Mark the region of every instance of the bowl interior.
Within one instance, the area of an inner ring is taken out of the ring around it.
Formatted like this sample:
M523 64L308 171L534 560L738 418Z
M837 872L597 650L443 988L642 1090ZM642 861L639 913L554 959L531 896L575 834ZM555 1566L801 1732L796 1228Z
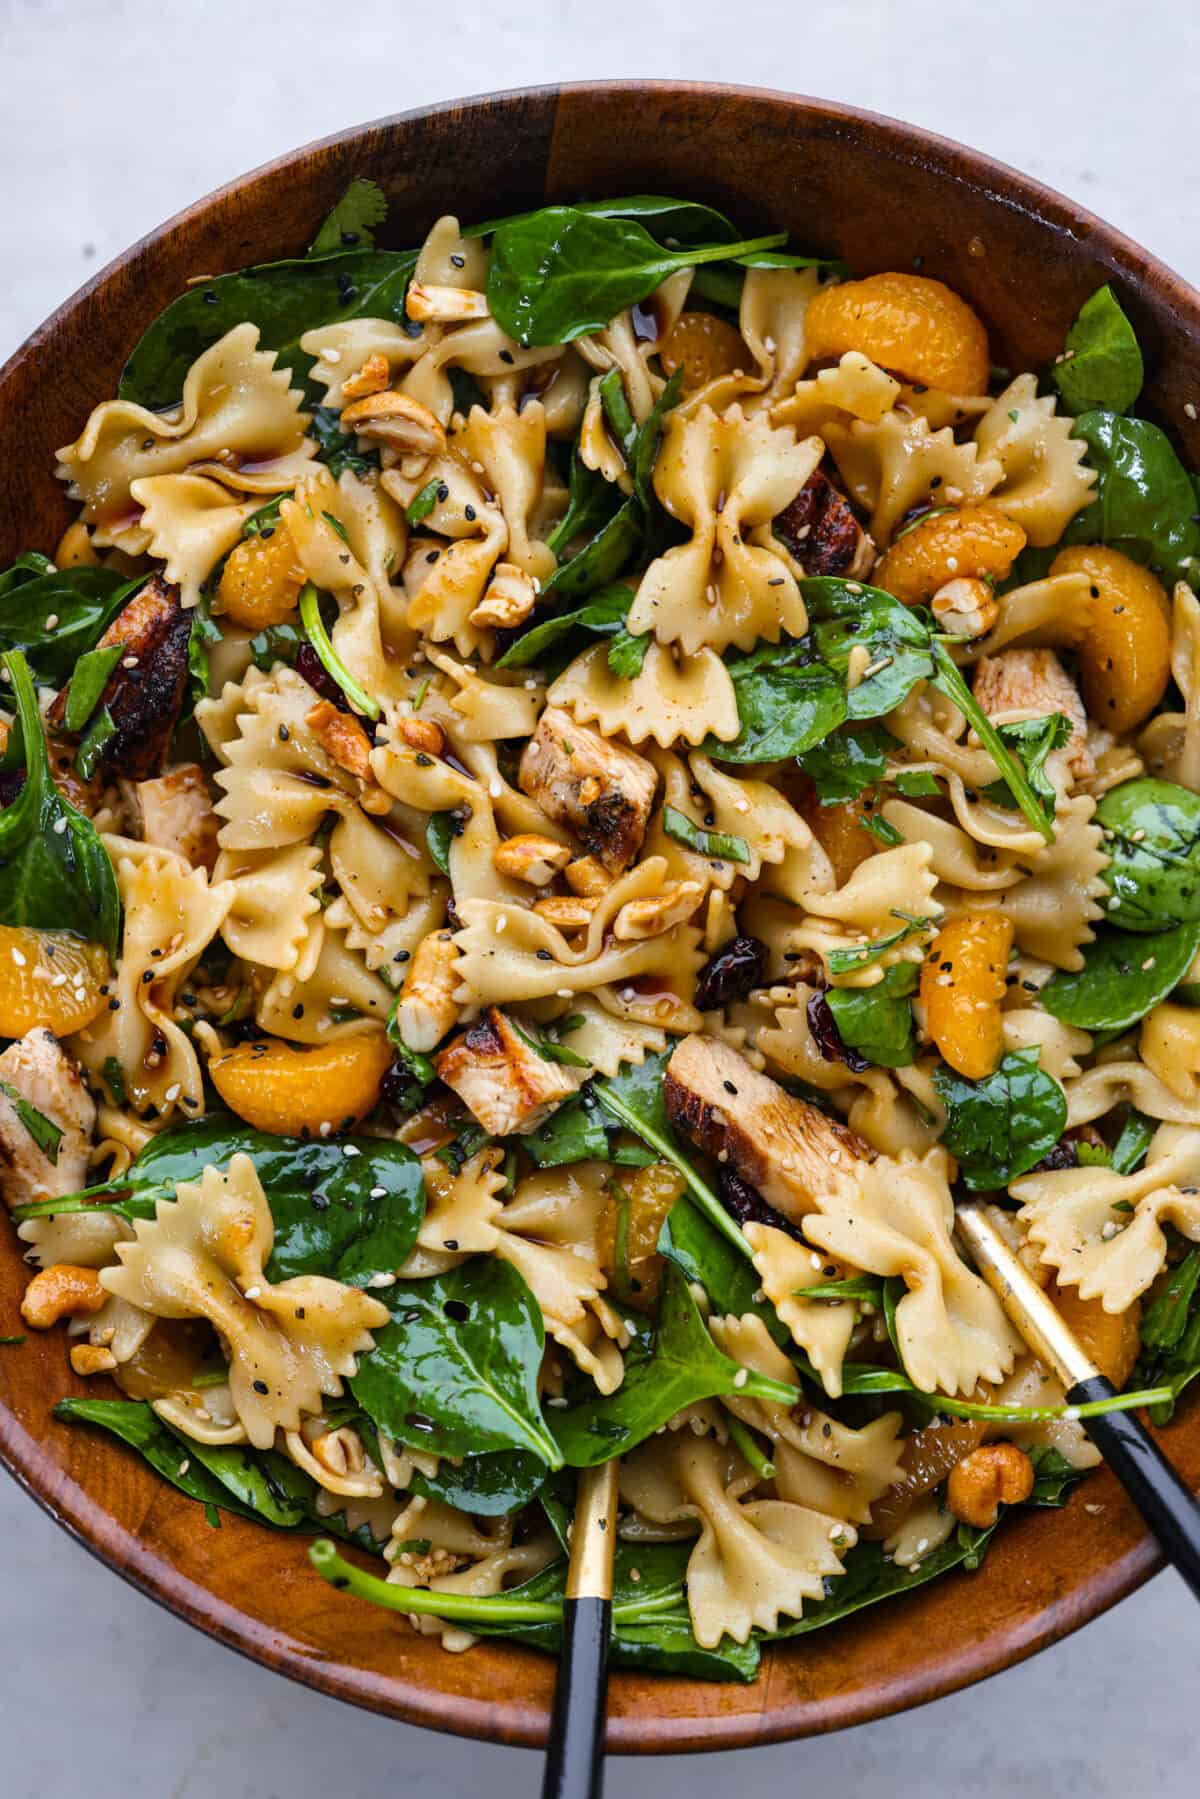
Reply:
M1085 297L1113 279L1142 341L1149 376L1142 406L1170 428L1190 464L1200 465L1200 427L1183 409L1200 387L1200 296L1137 247L1069 202L972 152L902 125L821 102L762 92L667 83L623 83L508 93L385 120L296 153L199 203L113 263L48 321L0 373L0 566L24 546L51 548L69 515L53 473L56 447L75 438L91 405L112 395L125 357L141 330L190 279L301 251L352 175L370 175L392 203L384 243L413 244L443 211L472 220L554 200L633 192L669 192L718 204L749 230L789 228L808 250L843 256L857 273L915 267L956 287L987 320L996 362L1035 369L1052 357ZM36 1499L119 1572L219 1639L319 1689L398 1717L488 1739L536 1745L544 1740L554 1669L533 1650L483 1645L456 1657L377 1610L331 1591L306 1565L305 1543L228 1517L210 1530L200 1509L98 1435L52 1422L53 1399L83 1392L57 1332L0 1359L0 1456ZM1061 1512L1025 1515L1002 1532L978 1575L958 1575L766 1656L759 1680L744 1688L619 1672L611 1683L609 1741L615 1751L668 1751L776 1740L856 1723L957 1688L1052 1642L1128 1592L1157 1565L1150 1539L1115 1481L1103 1471ZM1186 1479L1200 1487L1200 1414L1195 1409L1167 1433L1168 1449ZM12 1240L0 1260L0 1318L15 1318L24 1281Z

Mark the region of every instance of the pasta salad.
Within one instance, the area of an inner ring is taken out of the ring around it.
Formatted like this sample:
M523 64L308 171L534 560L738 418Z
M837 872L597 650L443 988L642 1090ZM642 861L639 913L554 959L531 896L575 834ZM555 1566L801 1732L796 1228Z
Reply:
M552 207L470 228L443 216L415 252L378 247L384 195L355 180L305 256L196 282L151 325L57 467L77 514L52 556L30 549L0 576L0 645L7 696L0 781L0 1181L29 1270L23 1326L66 1329L61 1420L114 1433L199 1506L313 1536L316 1571L459 1649L488 1634L555 1648L577 1469L621 1458L614 1660L715 1679L752 1679L763 1645L978 1563L1012 1507L1060 1505L1097 1457L1081 1421L955 1244L955 1195L986 1194L999 1227L1121 1393L1163 1420L1200 1366L1200 535L1195 487L1163 431L1134 411L1144 375L1135 331L1109 286L1089 298L1049 370L993 367L984 321L947 285L912 271L855 275L697 203L653 196Z

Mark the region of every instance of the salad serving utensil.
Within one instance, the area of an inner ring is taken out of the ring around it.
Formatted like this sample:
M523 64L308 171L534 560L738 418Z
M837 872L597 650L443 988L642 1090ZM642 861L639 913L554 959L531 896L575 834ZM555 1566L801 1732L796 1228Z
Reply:
M618 1461L614 1459L581 1471L577 1492L561 1629L562 1634L542 1791L543 1799L597 1799L602 1790L608 1657L611 1628L613 1578L618 1496Z
M980 1275L996 1294L1009 1319L1029 1348L1061 1381L1069 1407L1113 1397L1117 1390L1089 1357L1052 1302L1012 1250L980 1202L969 1201L956 1206L956 1234ZM1200 1505L1135 1412L1118 1410L1083 1417L1080 1422L1168 1556L1200 1599Z

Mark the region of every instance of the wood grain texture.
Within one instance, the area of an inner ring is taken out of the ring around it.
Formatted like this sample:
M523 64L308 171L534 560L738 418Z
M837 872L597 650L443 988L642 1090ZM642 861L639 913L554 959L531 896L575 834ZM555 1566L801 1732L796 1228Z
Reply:
M372 176L390 196L387 244L411 245L443 210L478 219L551 199L658 190L716 202L748 229L789 227L807 248L844 256L858 273L915 266L956 286L987 320L995 359L1016 369L1046 363L1084 299L1102 282L1115 279L1147 355L1146 409L1170 430L1193 465L1200 464L1200 427L1182 408L1200 393L1200 295L1138 247L1072 203L980 155L905 126L824 102L764 92L669 83L610 83L498 95L387 119L293 154L204 200L128 251L62 307L0 372L0 566L25 545L52 548L68 514L53 474L55 449L75 438L92 404L111 395L126 354L150 319L194 277L301 251L352 173ZM105 1438L52 1422L52 1401L85 1388L70 1370L61 1333L0 1352L0 1455L16 1478L64 1527L140 1588L218 1639L313 1687L400 1718L486 1739L531 1745L543 1743L553 1684L553 1664L533 1651L484 1645L456 1658L375 1609L332 1591L307 1567L304 1543L228 1517L213 1531L201 1511ZM1160 1564L1142 1525L1113 1478L1101 1472L1060 1512L1025 1515L1005 1530L977 1576L956 1575L765 1657L763 1675L749 1688L613 1674L608 1745L616 1752L666 1752L772 1741L849 1726L956 1689L1057 1640L1133 1589ZM1200 1486L1200 1409L1191 1405L1163 1442L1193 1490ZM12 1238L0 1253L0 1334L14 1329L25 1273Z

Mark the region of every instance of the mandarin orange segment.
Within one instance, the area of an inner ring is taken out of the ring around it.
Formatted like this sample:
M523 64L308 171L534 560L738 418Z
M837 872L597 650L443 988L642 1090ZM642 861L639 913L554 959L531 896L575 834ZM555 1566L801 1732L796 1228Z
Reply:
M685 396L698 392L712 381L752 369L754 359L739 333L732 325L714 315L698 311L683 311L661 347L660 358L663 369L670 376L679 368L683 369L683 392Z
M925 1031L949 1066L966 1079L982 1080L996 1068L1004 1048L1001 1003L1006 989L1006 970L1014 934L1013 920L995 913L964 914L945 925L935 938L921 971L920 996L925 1012Z
M1057 555L1049 571L1051 576L1081 572L1090 580L1092 604L1086 632L1078 648L1082 696L1089 715L1101 726L1119 735L1135 729L1147 719L1163 696L1170 674L1170 614L1167 593L1154 575L1119 551L1104 545L1068 547Z
M1137 1300L1121 1314L1106 1312L1100 1299L1082 1299L1077 1288L1053 1285L1048 1295L1086 1353L1105 1376L1121 1389L1128 1380L1140 1353L1140 1331L1141 1301Z
M927 602L946 582L963 577L1004 580L1026 542L1026 532L996 506L986 502L949 511L934 512L922 519L889 547L872 572L872 583L911 605Z
M210 1061L208 1070L217 1091L232 1111L255 1128L280 1135L316 1137L343 1129L363 1118L377 1104L381 1080L393 1057L384 1032L372 1029L312 1048L296 1046L274 1038L239 1045Z
M830 805L822 805L817 797L815 788L809 785L795 803L804 820L830 859L838 885L842 885L865 860L876 852L877 842L863 824L865 807L862 799Z
M236 624L253 631L280 625L295 607L306 576L287 526L280 520L272 528L245 539L229 553L217 589L218 610Z
M111 968L104 948L62 931L37 930L30 927L0 926L0 1037L17 1038L37 1027L47 1027L57 1036L67 1035L88 1025L106 1005L105 987Z
M805 316L806 347L811 360L839 358L848 351L858 350L882 368L911 382L962 395L986 394L990 365L986 330L978 317L962 299L940 281L895 271L823 288L812 301Z

